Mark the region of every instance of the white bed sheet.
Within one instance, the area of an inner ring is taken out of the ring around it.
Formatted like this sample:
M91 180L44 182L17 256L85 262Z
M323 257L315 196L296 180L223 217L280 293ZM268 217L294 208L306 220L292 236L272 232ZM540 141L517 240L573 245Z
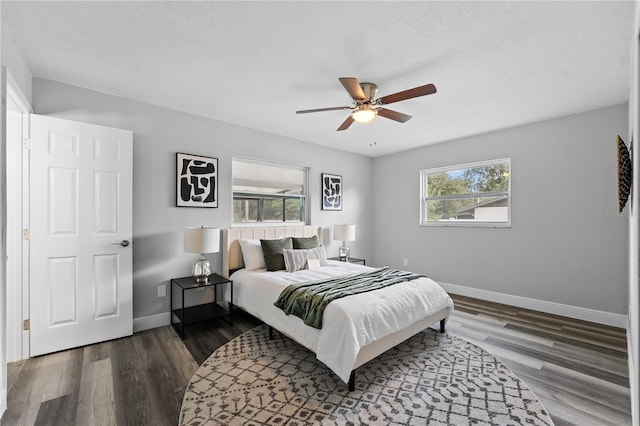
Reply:
M453 302L446 292L435 282L428 278L421 278L365 293L335 300L328 304L323 315L323 327L319 330L305 325L301 319L293 315L287 315L274 304L282 290L290 284L368 271L376 268L338 261L329 261L327 266L318 269L297 271L292 273L284 271L268 272L264 269L255 271L239 270L229 277L234 281L234 304L296 340L303 345L316 353L317 358L337 374L343 381L347 382L361 348L373 342L405 328L428 316L444 309L453 309ZM230 292L227 286L226 301L230 300Z

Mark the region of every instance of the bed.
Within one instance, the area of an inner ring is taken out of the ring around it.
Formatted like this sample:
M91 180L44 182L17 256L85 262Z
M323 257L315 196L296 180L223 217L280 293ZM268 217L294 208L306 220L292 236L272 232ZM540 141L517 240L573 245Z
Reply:
M223 230L222 259L222 274L234 281L233 301L230 300L230 291L225 292L225 299L266 323L269 327L282 333L315 353L317 358L328 367L354 391L355 385L355 372L357 368L417 333L436 324L440 323L440 331L444 332L445 321L453 308L453 302L443 289L431 279L423 277L370 292L342 298L329 303L324 311L322 328L318 329L305 325L300 318L286 314L274 304L281 292L290 284L369 271L375 268L350 263L328 260L326 266L318 269L306 269L293 272L280 271L268 272L262 269L254 270L245 269L240 240L274 239L288 237L315 237L322 243L323 232L321 227L303 226L299 227L281 227L231 228Z

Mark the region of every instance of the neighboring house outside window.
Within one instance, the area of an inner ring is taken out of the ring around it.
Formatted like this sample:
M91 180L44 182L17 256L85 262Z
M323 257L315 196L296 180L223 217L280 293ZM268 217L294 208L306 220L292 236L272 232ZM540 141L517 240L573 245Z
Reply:
M307 168L298 167L242 158L232 158L233 224L252 223L259 223L302 224L306 223Z
M510 226L511 170L511 163L510 158L422 170L420 175L421 181L421 225L474 226Z

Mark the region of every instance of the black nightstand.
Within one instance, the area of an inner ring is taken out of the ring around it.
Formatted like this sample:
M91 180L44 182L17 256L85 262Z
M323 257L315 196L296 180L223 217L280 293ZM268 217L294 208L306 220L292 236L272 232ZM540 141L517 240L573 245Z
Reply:
M217 302L217 285L229 284L231 293L231 302L233 299L233 281L223 278L217 274L213 274L208 277L207 282L203 283L196 283L194 277L187 277L171 279L171 292L170 296L171 318L171 324L182 339L185 339L185 326L191 324L213 318L223 317L231 325L233 325L233 304L229 302L229 309L227 310ZM214 302L185 307L185 292L190 291L204 291L210 288L213 292ZM181 293L180 304L175 310L173 304L174 294L174 289L177 293Z
M347 261L347 262L352 263L361 263L362 265L366 265L366 260L364 259L349 257L349 258ZM329 260L344 261L346 261L338 257L330 257Z

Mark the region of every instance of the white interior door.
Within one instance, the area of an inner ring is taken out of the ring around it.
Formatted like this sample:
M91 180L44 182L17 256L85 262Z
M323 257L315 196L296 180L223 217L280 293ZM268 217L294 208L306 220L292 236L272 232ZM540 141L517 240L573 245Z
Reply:
M30 190L30 355L34 356L120 337L132 334L132 247L128 243L132 236L132 132L38 115L31 115Z

